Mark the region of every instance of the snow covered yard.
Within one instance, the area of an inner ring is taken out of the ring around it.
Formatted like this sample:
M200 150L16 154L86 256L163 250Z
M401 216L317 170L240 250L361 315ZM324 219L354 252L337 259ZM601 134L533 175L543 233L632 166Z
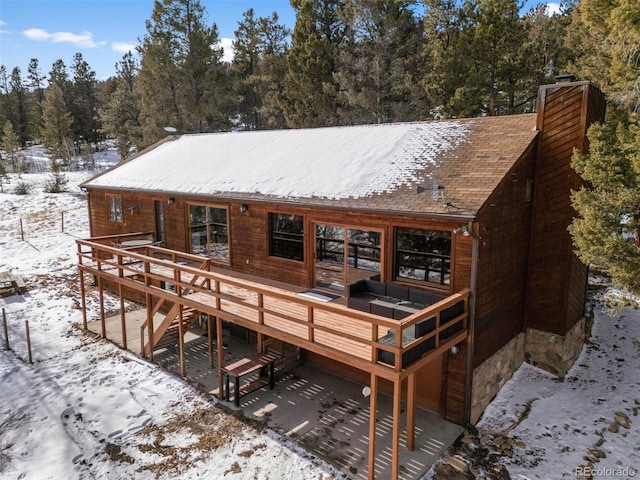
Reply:
M571 370L562 380L526 363L519 368L513 378L508 381L484 413L475 430L468 431L449 452L445 460L437 463L427 475L425 479L474 478L529 480L631 478L640 477L640 323L640 310L626 309L613 318L596 306L591 337ZM462 477L456 475L455 463L466 470ZM454 461L447 463L447 457Z

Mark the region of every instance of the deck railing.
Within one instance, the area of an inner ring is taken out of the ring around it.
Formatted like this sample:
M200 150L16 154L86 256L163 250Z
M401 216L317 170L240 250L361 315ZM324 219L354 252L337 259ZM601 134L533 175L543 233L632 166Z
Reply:
M401 320L391 319L348 308L342 305L322 302L304 297L285 289L215 271L207 258L167 249L153 244L128 248L115 247L131 239L124 235L77 240L78 267L80 271L150 295L161 301L171 301L223 319L366 370L374 369L380 374L413 370L428 361L424 358L437 354L466 339L467 331L469 290L464 290ZM422 349L419 360L409 365L403 365L403 356L415 348ZM431 322L433 328L426 333L410 339L420 322ZM389 352L394 358L393 366L379 361L380 352ZM395 343L390 345L379 341L391 332L395 335ZM174 286L173 292L160 287L161 282L170 283ZM451 311L454 306L454 316L444 314ZM131 235L138 239L144 232Z

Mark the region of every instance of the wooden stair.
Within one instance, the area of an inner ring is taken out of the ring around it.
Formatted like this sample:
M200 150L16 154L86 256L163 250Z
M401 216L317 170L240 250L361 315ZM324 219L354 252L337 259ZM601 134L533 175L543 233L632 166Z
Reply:
M154 351L159 349L168 348L173 348L177 346L179 341L180 321L180 304L175 304L169 311L161 323L153 333L153 347ZM183 307L182 314L182 328L183 334L187 332L199 317L199 312L191 308ZM151 351L151 343L147 342L144 349L145 355L150 355Z
M278 358L274 365L276 377L280 377L300 364L301 359L300 350L298 347L273 338L267 338L263 344L263 352L271 354Z

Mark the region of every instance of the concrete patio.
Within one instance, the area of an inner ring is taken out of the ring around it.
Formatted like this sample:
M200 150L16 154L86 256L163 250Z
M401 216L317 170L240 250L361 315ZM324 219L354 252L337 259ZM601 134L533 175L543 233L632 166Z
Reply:
M240 398L240 408L247 417L266 422L267 426L285 438L338 468L348 476L355 479L368 479L369 398L363 395L363 385L344 379L308 365L300 363L278 377L274 390L265 387ZM405 432L401 432L400 465L400 479L415 480L421 478L431 465L441 454L463 431L462 427L445 421L435 413L422 409L417 409L415 448L412 452L405 449ZM185 336L185 364L187 380L212 395L218 395L218 382L217 367L211 368L206 332L196 324ZM391 461L392 397L380 393L378 403L375 478L391 478ZM224 330L223 344L225 364L256 353L256 347ZM135 353L140 353L140 326L146 319L145 309L126 313L127 348ZM170 348L154 352L154 362L173 373L180 373L177 349ZM121 316L106 319L106 333L108 339L122 346ZM89 330L99 335L102 330L101 322L89 322ZM230 409L236 409L233 401L218 400Z

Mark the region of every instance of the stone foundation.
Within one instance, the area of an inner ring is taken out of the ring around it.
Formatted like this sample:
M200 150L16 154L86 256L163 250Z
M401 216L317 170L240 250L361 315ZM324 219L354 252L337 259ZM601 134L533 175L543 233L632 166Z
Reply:
M563 377L575 362L590 334L592 320L583 317L563 336L530 328L517 336L474 370L473 375L470 420L472 424L477 423L485 409L505 383L509 380L524 361L558 376Z
M525 334L521 333L512 340L474 370L473 375L470 421L474 424L478 421L487 406L493 399L500 389L512 376L525 359Z
M592 321L583 317L563 336L530 328L526 328L525 351L525 358L527 362L560 377L564 376L574 363L580 353L585 342L590 334Z

